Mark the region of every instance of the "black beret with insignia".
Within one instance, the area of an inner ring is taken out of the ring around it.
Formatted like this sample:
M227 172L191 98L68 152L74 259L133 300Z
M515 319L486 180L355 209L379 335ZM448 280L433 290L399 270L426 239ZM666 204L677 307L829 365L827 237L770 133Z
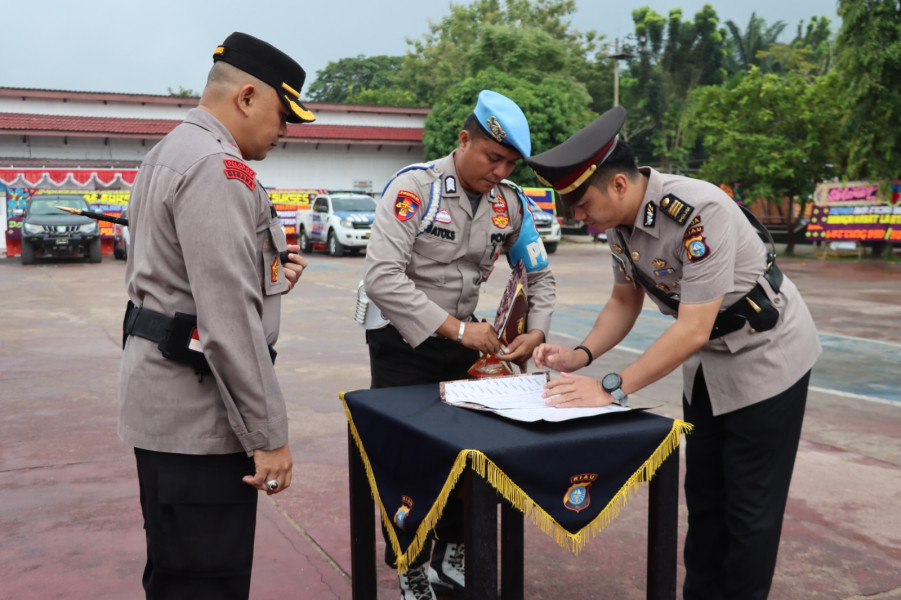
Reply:
M625 122L626 112L620 105L609 110L559 145L542 153L525 159L526 163L533 169L539 180L562 194L570 193L587 180L592 173L608 158L616 146L616 137Z
M300 92L305 80L305 72L301 66L287 55L268 43L247 34L236 32L228 36L224 42L214 50L213 60L226 62L272 86L289 111L287 122L302 123L314 121L315 117L300 101Z

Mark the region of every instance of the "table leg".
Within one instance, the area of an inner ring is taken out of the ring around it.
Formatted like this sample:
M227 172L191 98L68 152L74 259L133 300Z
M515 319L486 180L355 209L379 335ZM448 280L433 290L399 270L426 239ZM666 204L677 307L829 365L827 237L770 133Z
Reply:
M350 524L352 595L353 600L377 600L377 591L375 560L375 523L373 502L361 455L349 430L348 433Z
M524 600L524 575L523 571L524 549L523 514L508 502L501 500L501 600Z
M466 472L465 533L465 600L495 600L497 596L497 498L495 490L481 477L468 468Z
M677 530L678 521L679 469L679 453L677 449L664 461L651 480L649 487L647 593L648 600L675 600L676 596Z

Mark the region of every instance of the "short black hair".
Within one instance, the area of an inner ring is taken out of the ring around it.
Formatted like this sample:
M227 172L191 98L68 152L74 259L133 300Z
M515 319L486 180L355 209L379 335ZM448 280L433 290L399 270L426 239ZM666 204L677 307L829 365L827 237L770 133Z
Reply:
M474 142L481 139L494 141L483 128L479 122L478 118L474 113L470 113L463 125L463 130L467 131Z
M601 190L615 173L622 173L632 179L640 173L638 169L635 155L633 149L624 141L618 140L615 148L607 158L585 182L570 193L560 195L564 203L568 207L576 205L581 201L588 187L591 186Z

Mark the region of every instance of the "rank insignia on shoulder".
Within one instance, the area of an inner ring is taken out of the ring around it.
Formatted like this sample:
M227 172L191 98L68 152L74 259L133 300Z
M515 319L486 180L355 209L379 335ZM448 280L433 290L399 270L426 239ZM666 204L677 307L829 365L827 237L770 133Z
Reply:
M421 200L418 195L410 191L404 190L400 190L397 195L394 204L394 212L399 221L408 221L416 212L421 204Z
M455 177L451 176L447 176L445 179L445 194L452 194L457 192L457 186Z
M656 204L652 201L645 206L644 225L649 228L654 227L656 220Z
M684 202L672 194L668 194L659 202L663 213L681 225L685 223L693 211L694 207Z
M231 159L222 159L225 167L224 173L227 178L237 180L245 184L250 190L254 190L256 183L255 179L256 175L255 171L243 162L239 160Z

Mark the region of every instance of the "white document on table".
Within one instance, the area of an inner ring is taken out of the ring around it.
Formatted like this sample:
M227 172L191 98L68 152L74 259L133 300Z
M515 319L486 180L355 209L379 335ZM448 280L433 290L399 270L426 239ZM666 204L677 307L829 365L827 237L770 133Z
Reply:
M544 387L549 378L546 372L500 377L443 382L440 386L442 399L449 404L465 407L487 409L499 415L516 420L532 422L542 420L555 422L578 418L625 411L630 409L615 404L601 407L558 408L546 405L547 399L542 396L546 391Z

